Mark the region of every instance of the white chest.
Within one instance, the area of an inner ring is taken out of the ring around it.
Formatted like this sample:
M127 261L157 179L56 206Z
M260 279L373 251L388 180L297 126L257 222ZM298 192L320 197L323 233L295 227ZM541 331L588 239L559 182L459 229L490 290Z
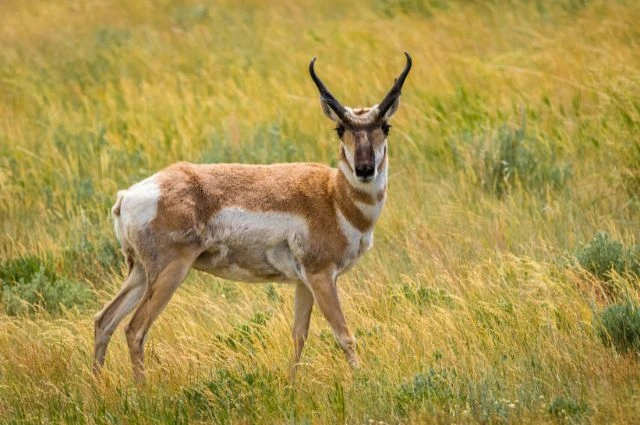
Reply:
M340 274L350 269L362 255L372 247L373 243L373 228L369 229L368 231L362 232L350 223L342 213L338 211L338 218L341 231L347 240L347 245L341 264L338 265L338 273Z

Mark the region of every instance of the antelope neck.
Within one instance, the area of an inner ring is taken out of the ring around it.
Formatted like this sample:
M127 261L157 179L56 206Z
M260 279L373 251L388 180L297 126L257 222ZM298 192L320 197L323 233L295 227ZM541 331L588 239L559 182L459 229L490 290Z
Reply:
M336 203L339 210L350 223L360 231L364 232L371 229L375 223L386 198L387 162L386 154L385 157L379 166L377 176L370 182L365 183L359 181L353 174L346 160L341 159L335 177Z

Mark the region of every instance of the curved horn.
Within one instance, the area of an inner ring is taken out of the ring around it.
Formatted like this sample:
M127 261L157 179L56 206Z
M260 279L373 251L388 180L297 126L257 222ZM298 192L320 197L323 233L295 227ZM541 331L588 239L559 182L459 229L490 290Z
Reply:
M405 80L411 68L412 64L412 60L410 56L407 52L404 52L406 59L406 64L404 69L400 75L395 81L393 86L386 96L378 105L379 113L378 117L383 117L389 108L393 105L396 100L401 94L401 90Z
M320 93L321 97L321 101L323 102L331 108L343 122L348 122L348 113L345 107L341 105L339 101L331 94L324 84L316 74L314 68L314 64L317 58L318 57L314 57L309 65L309 72Z

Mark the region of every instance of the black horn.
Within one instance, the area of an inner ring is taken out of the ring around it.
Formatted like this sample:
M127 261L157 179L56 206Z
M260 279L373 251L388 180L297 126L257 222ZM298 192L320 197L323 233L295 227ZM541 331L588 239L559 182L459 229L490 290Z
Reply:
M404 69L400 75L395 81L393 86L389 92L385 97L379 104L378 109L379 109L379 113L378 117L383 117L388 110L394 103L401 94L401 90L407 76L411 68L412 64L412 60L410 56L407 52L404 52L406 59L406 64Z
M309 64L309 72L320 93L321 97L321 101L330 107L343 122L348 122L348 113L345 107L341 105L339 101L332 95L324 84L316 74L314 68L314 64L317 58L315 56Z

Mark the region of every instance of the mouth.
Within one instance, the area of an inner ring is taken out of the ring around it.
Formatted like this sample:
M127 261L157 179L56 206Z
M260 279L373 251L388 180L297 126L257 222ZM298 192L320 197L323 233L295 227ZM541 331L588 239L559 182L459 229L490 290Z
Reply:
M374 180L374 176L373 175L369 176L358 176L356 175L357 180L363 183L367 183L372 181Z

